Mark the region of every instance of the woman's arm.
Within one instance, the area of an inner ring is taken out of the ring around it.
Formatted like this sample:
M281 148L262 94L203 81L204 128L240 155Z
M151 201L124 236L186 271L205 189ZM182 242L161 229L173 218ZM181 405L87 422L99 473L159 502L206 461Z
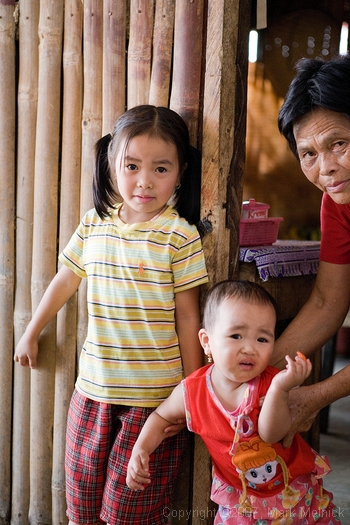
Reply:
M176 330L178 335L181 354L185 377L192 373L203 365L203 350L200 344L198 334L200 327L199 296L200 287L195 287L185 291L176 293L175 298L175 312Z
M311 426L317 414L321 409L339 399L350 395L350 365L348 365L335 374L323 381L309 386L305 386L292 390L289 397L289 402L292 413L292 424L290 429L283 441L283 446L288 447L291 445L295 433L307 431Z
M32 368L36 368L39 336L42 330L76 291L82 279L66 266L62 266L46 290L32 318L18 344L15 351L14 361L18 362L23 366Z
M296 355L295 361L286 355L287 364L286 368L277 374L273 379L264 399L260 414L259 413L258 428L259 434L262 439L267 442L274 443L279 441L285 437L292 424L292 417L289 402L289 397L290 391L301 384L308 377L311 372L312 366L310 360Z
M349 309L350 301L350 265L331 264L321 261L319 267L314 287L308 300L297 315L276 342L273 357L270 364L281 369L285 366L285 355L295 356L297 349L309 357L323 346L337 331L341 325Z
M180 383L173 391L171 395L151 414L144 425L137 440L134 445L127 469L126 483L132 490L143 490L151 482L149 470L149 457L167 435L164 432L166 427L180 419L185 417L185 408L182 389L182 385Z

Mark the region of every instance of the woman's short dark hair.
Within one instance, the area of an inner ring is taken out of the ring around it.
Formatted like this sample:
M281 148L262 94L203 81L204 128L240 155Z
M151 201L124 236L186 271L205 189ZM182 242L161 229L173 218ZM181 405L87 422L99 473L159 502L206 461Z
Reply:
M122 141L126 148L130 140L137 136L147 135L153 137L158 137L165 141L175 145L177 152L181 177L180 184L173 197L173 204L179 214L193 224L199 223L200 213L201 161L200 152L190 145L190 140L187 125L180 115L168 108L149 105L140 105L130 109L120 116L116 123L112 133L101 138L96 145L96 158L93 183L93 195L95 209L101 218L108 216L118 199L118 194L115 182L115 162Z
M341 113L350 118L350 54L338 56L331 60L327 61L321 58L311 59L302 58L296 65L296 75L291 83L278 116L278 126L281 133L285 136L292 151L298 159L297 149L293 131L294 124L302 117L316 108L322 108Z

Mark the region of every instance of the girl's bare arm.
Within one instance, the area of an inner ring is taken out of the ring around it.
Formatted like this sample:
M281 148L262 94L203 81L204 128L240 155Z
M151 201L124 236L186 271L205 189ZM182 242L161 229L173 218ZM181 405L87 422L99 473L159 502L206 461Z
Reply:
M76 291L82 279L66 266L62 266L46 290L33 316L16 348L14 356L14 360L23 366L32 368L36 368L39 336L42 330Z
M174 423L179 419L185 418L185 408L181 383L173 391L171 395L151 414L144 425L132 451L127 470L126 484L133 490L143 490L151 482L149 470L149 456L158 446L167 435L164 432L165 428Z
M178 335L181 354L185 377L192 373L203 365L203 350L200 344L198 334L200 327L199 297L200 287L195 287L182 292L176 293L175 300L175 310L176 330Z

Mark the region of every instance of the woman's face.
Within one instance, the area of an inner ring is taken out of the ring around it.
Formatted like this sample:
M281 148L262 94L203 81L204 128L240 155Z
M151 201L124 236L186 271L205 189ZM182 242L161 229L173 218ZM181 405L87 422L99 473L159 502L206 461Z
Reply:
M350 203L350 118L343 114L320 108L305 115L294 124L293 131L302 170L310 182L329 195L337 204L345 204Z

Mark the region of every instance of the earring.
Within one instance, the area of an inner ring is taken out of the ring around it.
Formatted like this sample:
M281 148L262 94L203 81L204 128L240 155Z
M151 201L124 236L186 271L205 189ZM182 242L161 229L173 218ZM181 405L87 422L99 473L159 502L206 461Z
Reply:
M212 363L213 361L212 354L208 353L210 354L207 354L207 357L208 363Z

